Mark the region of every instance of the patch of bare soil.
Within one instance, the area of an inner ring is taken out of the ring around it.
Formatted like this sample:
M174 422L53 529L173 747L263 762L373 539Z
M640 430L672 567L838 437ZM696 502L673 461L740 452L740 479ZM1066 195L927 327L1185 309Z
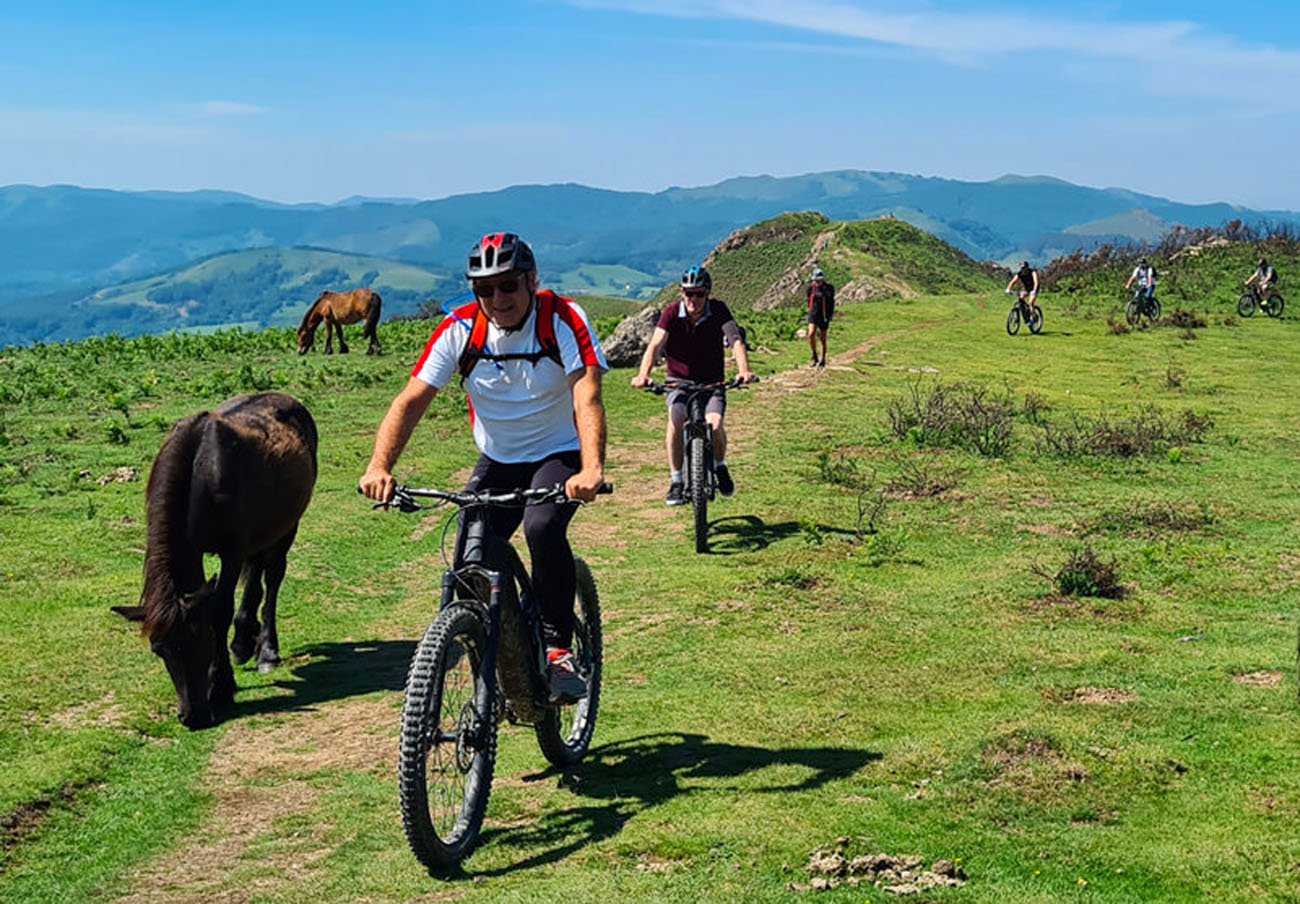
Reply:
M959 861L943 859L934 861L927 869L923 856L915 855L893 855L882 853L853 854L854 840L841 836L834 844L812 850L806 868L811 878L807 884L790 882L786 889L794 892L827 891L842 887L874 886L893 895L906 896L941 887L960 887L966 884L967 877ZM867 839L859 839L857 847L865 845Z
M1013 789L1023 796L1030 797L1053 794L1061 789L1089 780L1089 773L1082 764L1069 760L1059 743L1049 735L1022 730L1018 730L998 736L986 743L981 752L981 760L991 774L987 784Z
M322 773L339 770L389 776L394 770L398 723L395 697L387 695L338 701L314 711L293 713L273 719L250 719L230 725L214 753L204 785L216 802L205 826L179 848L141 868L132 879L130 891L119 901L207 904L274 898L277 891L309 881L321 861L333 851L318 828L280 837L282 820L310 813L322 793L312 779ZM254 843L260 848L255 864L241 858Z
M1137 693L1116 688L1102 688L1086 686L1067 691L1044 691L1045 696L1058 702L1091 705L1102 705L1132 702L1138 699Z
M1074 536L1073 532L1053 525L1041 524L1029 524L1027 525L1018 525L1017 530L1031 533L1042 536L1063 537L1069 537Z
M1279 671L1258 671L1250 673L1234 675L1233 681L1238 684L1261 687L1274 687L1279 685L1285 676Z
M122 705L116 702L115 692L111 691L97 700L79 704L64 710L49 717L49 723L64 728L72 729L95 728L124 728L127 711Z

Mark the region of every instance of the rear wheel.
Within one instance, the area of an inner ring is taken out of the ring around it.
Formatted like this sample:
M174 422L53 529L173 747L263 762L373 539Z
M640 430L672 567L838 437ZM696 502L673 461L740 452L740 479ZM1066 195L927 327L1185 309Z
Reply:
M481 617L464 606L454 604L444 609L430 626L418 646L409 671L401 727L398 772L401 810L408 844L418 860L431 870L445 870L463 861L476 843L488 802L496 752L496 709L482 666L487 640Z
M1032 334L1039 334L1042 329L1044 320L1043 313L1041 306L1034 307L1031 317L1026 321Z
M704 437L697 435L691 438L689 445L691 493L691 503L693 508L695 552L700 553L707 552L708 532L707 507L708 503L707 462Z
M1255 312L1256 304L1254 295L1248 292L1242 294L1239 298L1237 304L1237 311L1240 316L1245 317L1251 317Z
M1285 303L1283 297L1279 294L1274 293L1269 296L1267 311L1268 316L1275 318L1281 317L1283 313Z
M547 760L560 767L577 764L586 754L594 732L601 687L603 645L599 601L594 579L588 566L580 559L575 559L576 574L575 615L573 654L578 671L588 686L588 696L571 704L550 708L541 722L534 726L539 745Z
M1016 335L1020 327L1021 319L1020 313L1018 305L1012 307L1007 316L1006 325L1007 333L1012 336Z
M1148 307L1147 311L1151 324L1154 325L1160 321L1162 316L1162 309L1160 303L1156 298L1153 297L1148 300Z

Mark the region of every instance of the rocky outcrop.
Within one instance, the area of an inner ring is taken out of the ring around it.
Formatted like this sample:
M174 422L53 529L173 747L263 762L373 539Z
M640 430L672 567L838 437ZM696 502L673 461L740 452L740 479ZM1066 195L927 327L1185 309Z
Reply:
M657 307L649 306L626 318L621 322L607 340L601 341L607 361L611 367L634 367L638 365L656 325L660 312Z

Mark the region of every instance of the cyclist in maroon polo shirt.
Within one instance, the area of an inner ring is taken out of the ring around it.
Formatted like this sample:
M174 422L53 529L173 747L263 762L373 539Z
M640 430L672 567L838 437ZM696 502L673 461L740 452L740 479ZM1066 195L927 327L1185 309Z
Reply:
M651 384L650 372L661 350L667 355L667 379L704 383L723 382L725 374L725 347L732 348L738 371L737 380L754 383L757 379L750 369L745 345L733 316L724 303L710 297L711 277L703 266L695 266L685 272L681 280L681 300L668 306L662 313L642 360L638 373L631 381L635 388ZM671 478L665 504L672 506L684 504L682 471L683 461L682 434L687 415L685 394L676 390L667 395L668 419L666 442ZM706 404L706 416L712 428L715 468L718 491L725 498L733 495L735 487L725 460L727 439L723 424L726 404L725 389L719 388L713 391Z

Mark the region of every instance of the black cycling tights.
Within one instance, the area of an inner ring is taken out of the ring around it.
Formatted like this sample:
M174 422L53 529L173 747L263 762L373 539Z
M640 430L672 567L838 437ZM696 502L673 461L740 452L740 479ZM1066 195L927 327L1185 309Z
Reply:
M549 503L521 508L492 507L489 511L489 525L495 534L508 540L522 521L532 564L532 580L542 618L544 639L548 647L570 648L573 630L576 583L573 554L567 536L567 527L577 506ZM466 486L468 491L517 489L521 487L548 488L563 483L582 468L578 451L554 453L539 462L499 463L481 455ZM457 550L461 547L462 537L458 535Z

